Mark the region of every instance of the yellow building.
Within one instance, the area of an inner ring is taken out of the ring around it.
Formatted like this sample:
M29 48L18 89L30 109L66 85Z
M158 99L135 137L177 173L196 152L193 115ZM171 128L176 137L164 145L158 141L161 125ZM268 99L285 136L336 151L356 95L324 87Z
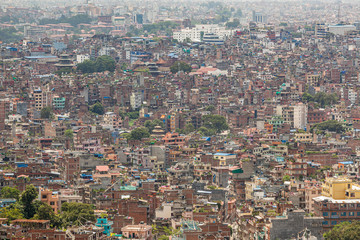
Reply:
M340 177L338 178L327 178L325 182L322 187L322 195L328 197L330 197L336 200L351 199L360 199L360 185L357 184L352 182L352 180L344 177Z

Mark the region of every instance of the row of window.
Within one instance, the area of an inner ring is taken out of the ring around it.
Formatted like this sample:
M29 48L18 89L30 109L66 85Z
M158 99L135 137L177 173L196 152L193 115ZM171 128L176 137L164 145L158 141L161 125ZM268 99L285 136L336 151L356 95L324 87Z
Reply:
M349 212L348 215L347 214L347 212L341 212L340 215L342 216L355 216L355 214L355 212ZM338 216L338 213L336 212L331 212L331 216ZM323 212L323 216L329 216L329 212ZM356 215L359 216L360 216L360 212L356 212L358 213Z
M331 225L337 225L335 224L340 223L344 221L338 221L340 222L336 221L331 221ZM325 225L329 225L329 221L323 221L323 223L321 224ZM349 222L351 223L351 221L346 221Z

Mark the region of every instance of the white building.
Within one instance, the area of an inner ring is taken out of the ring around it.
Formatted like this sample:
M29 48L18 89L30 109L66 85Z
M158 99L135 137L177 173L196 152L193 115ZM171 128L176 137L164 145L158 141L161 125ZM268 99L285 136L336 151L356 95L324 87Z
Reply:
M347 32L356 30L356 26L352 25L330 25L328 26L328 30L331 34L332 33L336 35L345 35Z
M86 54L87 55L78 55L76 56L76 60L78 64L81 63L82 63L86 60L90 60L90 55Z
M307 119L308 111L307 105L306 105L302 103L299 103L294 106L294 128L301 129L307 128L306 127L307 123Z
M180 42L182 42L188 38L192 41L201 41L201 36L203 31L204 34L214 34L219 37L219 39L223 40L232 35L233 35L233 30L228 30L216 24L207 24L205 25L197 25L193 28L189 29L191 28L182 29L179 31L173 32L173 38L179 41Z
M140 108L142 103L141 98L142 100L141 94L136 92L133 92L130 97L130 103L131 107L133 110L136 109Z

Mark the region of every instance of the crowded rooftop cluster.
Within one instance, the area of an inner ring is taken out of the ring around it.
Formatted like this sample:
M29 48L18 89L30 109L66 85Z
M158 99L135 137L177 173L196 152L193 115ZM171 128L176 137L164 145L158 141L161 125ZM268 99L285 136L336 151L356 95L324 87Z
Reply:
M243 240L312 240L360 240L360 25L358 21L360 2L330 1L163 1L115 1L95 0L66 2L1 0L0 8L0 239L19 239L85 240L108 239L157 240Z

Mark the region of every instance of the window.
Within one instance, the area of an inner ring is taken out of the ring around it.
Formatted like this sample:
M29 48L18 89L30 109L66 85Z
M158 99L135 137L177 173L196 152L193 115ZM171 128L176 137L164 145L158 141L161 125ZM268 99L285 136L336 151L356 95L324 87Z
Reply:
M323 221L322 224L324 225L328 225L328 221Z
M337 221L331 221L331 225L336 225L337 223Z
M342 212L341 215L342 216L346 216L346 212Z
M328 216L328 212L323 212L323 216Z
M332 212L331 214L332 216L336 216L337 214L337 212Z
M349 216L354 216L354 212L349 212Z
M357 216L360 216L360 212L357 212Z
M53 202L50 202L50 205L55 205L55 202L51 201Z

